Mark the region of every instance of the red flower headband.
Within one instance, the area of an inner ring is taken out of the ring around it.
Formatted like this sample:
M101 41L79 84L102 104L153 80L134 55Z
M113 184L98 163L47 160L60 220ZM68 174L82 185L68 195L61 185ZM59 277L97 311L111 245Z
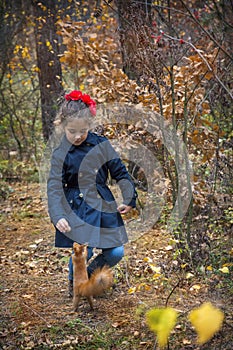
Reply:
M93 100L91 98L88 94L82 94L82 92L77 90L74 90L68 94L65 95L65 99L68 101L73 100L71 101L76 101L80 100L84 102L85 104L89 106L90 111L93 116L97 115L96 114L96 102Z

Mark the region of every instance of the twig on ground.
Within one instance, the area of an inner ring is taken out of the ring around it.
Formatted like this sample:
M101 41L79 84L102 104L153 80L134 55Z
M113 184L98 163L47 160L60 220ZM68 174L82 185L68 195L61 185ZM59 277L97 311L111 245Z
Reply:
M36 315L45 322L48 327L51 327L51 324L42 316L36 311L29 306L21 300L20 299L20 303L22 303L22 304Z

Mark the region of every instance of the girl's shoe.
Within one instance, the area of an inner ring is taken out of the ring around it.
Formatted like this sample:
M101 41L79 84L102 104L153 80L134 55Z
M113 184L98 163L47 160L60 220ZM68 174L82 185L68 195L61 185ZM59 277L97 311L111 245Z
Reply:
M73 298L73 280L69 280L68 293L70 298Z

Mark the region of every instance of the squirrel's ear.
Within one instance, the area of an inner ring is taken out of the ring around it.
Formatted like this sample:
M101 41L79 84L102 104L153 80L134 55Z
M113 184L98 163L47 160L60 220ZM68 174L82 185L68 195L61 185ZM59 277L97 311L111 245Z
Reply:
M75 242L73 244L73 249L74 253L80 254L78 253L81 252L82 252L82 246Z
M80 248L80 252L84 255L86 255L87 250L87 246L85 245L81 245Z

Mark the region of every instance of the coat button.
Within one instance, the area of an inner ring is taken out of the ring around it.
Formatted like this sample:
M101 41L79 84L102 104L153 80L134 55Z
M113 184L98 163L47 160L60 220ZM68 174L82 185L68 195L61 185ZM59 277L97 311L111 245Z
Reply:
M83 173L81 172L79 172L79 177L82 177L83 175Z
M81 198L83 198L83 193L80 193L79 196Z

